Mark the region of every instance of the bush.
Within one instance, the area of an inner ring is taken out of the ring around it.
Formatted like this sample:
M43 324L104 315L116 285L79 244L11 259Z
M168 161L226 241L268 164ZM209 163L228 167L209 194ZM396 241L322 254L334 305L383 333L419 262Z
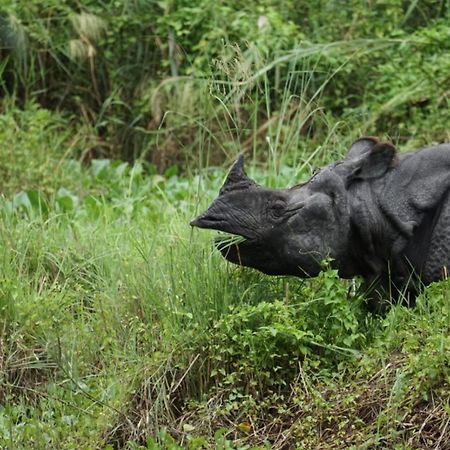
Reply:
M75 165L71 165L69 159L78 154L81 143L73 139L74 130L69 123L57 113L53 113L34 104L29 104L23 111L13 107L6 114L0 115L0 191L7 196L22 190L38 190L45 194L53 193L61 186L80 189L80 172Z

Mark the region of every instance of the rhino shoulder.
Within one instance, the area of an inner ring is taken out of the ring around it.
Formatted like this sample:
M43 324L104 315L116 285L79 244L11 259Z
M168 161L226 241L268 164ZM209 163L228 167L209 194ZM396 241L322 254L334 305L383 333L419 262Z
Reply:
M443 200L450 188L450 144L443 144L435 146L423 148L411 153L400 155L398 164L390 172L379 197L379 202L382 209L389 218L404 235L411 235L416 227L420 224L426 211L433 211Z

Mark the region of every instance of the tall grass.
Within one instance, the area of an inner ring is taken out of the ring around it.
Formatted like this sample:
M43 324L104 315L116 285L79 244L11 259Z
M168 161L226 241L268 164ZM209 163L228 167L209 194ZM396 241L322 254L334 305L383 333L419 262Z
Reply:
M213 247L211 234L191 231L188 221L214 197L225 175L223 170L206 170L196 177L184 178L171 173L163 177L142 172L142 167L95 160L91 168L80 169L82 185L72 204L57 195L43 197L45 208L37 202L11 204L6 198L1 205L0 248L2 268L0 285L2 406L0 410L0 445L9 448L137 447L149 440L167 446L174 440L185 445L240 446L270 440L274 449L300 442L311 449L330 439L359 444L366 442L419 443L422 436L414 414L428 414L435 426L428 438L445 443L445 435L439 433L449 416L444 412L446 399L448 308L445 284L432 287L413 311L395 305L384 320L366 314L360 298L348 298L348 286L330 270L314 281L269 277L227 264ZM279 150L280 167L250 165L250 171L259 181L285 185L298 176L297 169L284 166L292 158L287 150ZM431 392L437 402L434 411L420 405L419 400ZM341 433L318 435L312 430L334 423ZM404 431L393 435L392 420ZM319 164L332 154L310 160ZM377 412L368 412L365 402L373 406ZM366 391L374 388L373 396L367 400ZM352 427L341 421L344 413ZM409 423L402 412L409 412Z

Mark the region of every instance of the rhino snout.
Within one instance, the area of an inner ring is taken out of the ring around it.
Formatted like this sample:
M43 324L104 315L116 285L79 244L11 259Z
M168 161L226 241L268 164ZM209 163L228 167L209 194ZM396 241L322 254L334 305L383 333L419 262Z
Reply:
M222 223L221 219L217 217L207 213L204 213L191 220L190 224L192 227L205 228L210 228L214 229Z

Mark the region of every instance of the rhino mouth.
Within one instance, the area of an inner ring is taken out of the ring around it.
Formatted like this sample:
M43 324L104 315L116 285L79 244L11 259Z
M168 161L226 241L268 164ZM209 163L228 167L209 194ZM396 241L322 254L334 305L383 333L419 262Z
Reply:
M214 244L217 250L219 250L222 256L230 262L240 265L249 265L248 261L248 257L252 255L259 247L258 242L254 239L247 238L241 235L225 233L222 233L214 238Z
M209 215L203 214L191 220L190 224L193 228L194 227L209 229L220 229L222 225L223 227L224 222L223 220L219 218L212 215Z
M205 229L217 230L220 234L215 239L215 244L226 245L249 243L256 241L256 237L236 229L237 227L228 221L210 214L204 214L194 219L190 223L191 226Z

